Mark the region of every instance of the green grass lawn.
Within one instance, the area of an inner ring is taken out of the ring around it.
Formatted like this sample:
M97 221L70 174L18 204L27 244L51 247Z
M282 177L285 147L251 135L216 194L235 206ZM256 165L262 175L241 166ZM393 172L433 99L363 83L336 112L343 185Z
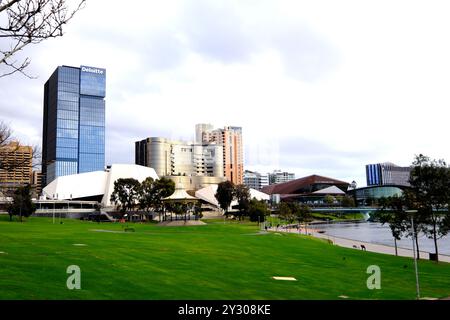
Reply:
M321 240L294 234L258 234L257 224L210 221L204 226L174 227L163 227L153 224L130 224L136 231L124 233L122 224L101 224L76 220L63 220L64 224L53 224L50 218L29 218L25 223L9 222L7 216L0 216L0 253L0 278L0 299L338 299L341 294L353 299L415 299L415 279L412 259L378 254L333 246ZM421 292L424 297L450 297L450 264L419 261ZM78 265L81 269L81 290L68 290L66 286L67 275L66 268L70 265ZM366 285L368 265L378 265L381 269L381 290L369 290ZM298 281L275 281L272 276L294 276ZM97 229L117 231L117 233L93 231ZM88 246L76 246L72 244L85 244Z

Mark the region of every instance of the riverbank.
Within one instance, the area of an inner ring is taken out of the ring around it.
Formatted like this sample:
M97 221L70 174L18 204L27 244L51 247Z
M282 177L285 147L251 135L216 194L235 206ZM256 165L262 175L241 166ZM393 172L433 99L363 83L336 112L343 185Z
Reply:
M357 250L361 250L364 246L366 251L392 255L395 255L395 247L356 240L333 236L325 233L321 233L322 230L318 229L308 229L306 230L302 228L299 229L295 228L280 228L273 227L268 229L268 231L277 232L286 232L300 234L298 233L304 234L309 233L307 234L318 238L325 239L330 241L334 244L340 246ZM413 258L413 249L397 248L398 256L408 257ZM446 255L439 254L439 261L450 263L450 256ZM429 259L429 252L420 251L420 255L421 259Z

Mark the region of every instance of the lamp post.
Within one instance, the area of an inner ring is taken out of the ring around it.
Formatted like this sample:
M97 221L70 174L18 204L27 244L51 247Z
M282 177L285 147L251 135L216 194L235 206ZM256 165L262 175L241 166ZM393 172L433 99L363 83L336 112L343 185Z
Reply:
M53 224L55 224L55 194L53 194Z
M420 298L420 293L419 280L418 271L417 258L415 245L414 241L417 236L415 233L414 224L414 214L417 213L417 210L407 210L405 211L411 215L411 221L412 235L412 240L413 252L415 269L416 283L416 299L419 300Z

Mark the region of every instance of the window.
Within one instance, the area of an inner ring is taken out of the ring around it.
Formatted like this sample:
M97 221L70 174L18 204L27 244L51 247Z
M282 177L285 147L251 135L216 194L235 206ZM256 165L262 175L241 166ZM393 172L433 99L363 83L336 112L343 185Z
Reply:
M101 74L92 73L88 72L81 72L80 85L80 93L86 95L105 97L105 93L106 81L105 73Z

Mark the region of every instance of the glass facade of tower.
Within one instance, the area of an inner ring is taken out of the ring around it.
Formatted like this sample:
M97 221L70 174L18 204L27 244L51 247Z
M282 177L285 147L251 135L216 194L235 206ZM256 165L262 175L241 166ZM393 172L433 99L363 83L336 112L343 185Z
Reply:
M372 164L366 165L366 177L368 186L383 185L389 185L410 186L409 180L411 168L409 167L401 167L396 165L388 162L386 163Z
M366 176L367 184L368 186L381 185L381 165L379 164L368 164L370 165L366 165Z
M106 73L104 69L81 66L80 68L60 66L55 71L45 85L44 96L43 158L43 184L46 185L56 178L60 176L93 171L104 169L105 153L105 87Z

